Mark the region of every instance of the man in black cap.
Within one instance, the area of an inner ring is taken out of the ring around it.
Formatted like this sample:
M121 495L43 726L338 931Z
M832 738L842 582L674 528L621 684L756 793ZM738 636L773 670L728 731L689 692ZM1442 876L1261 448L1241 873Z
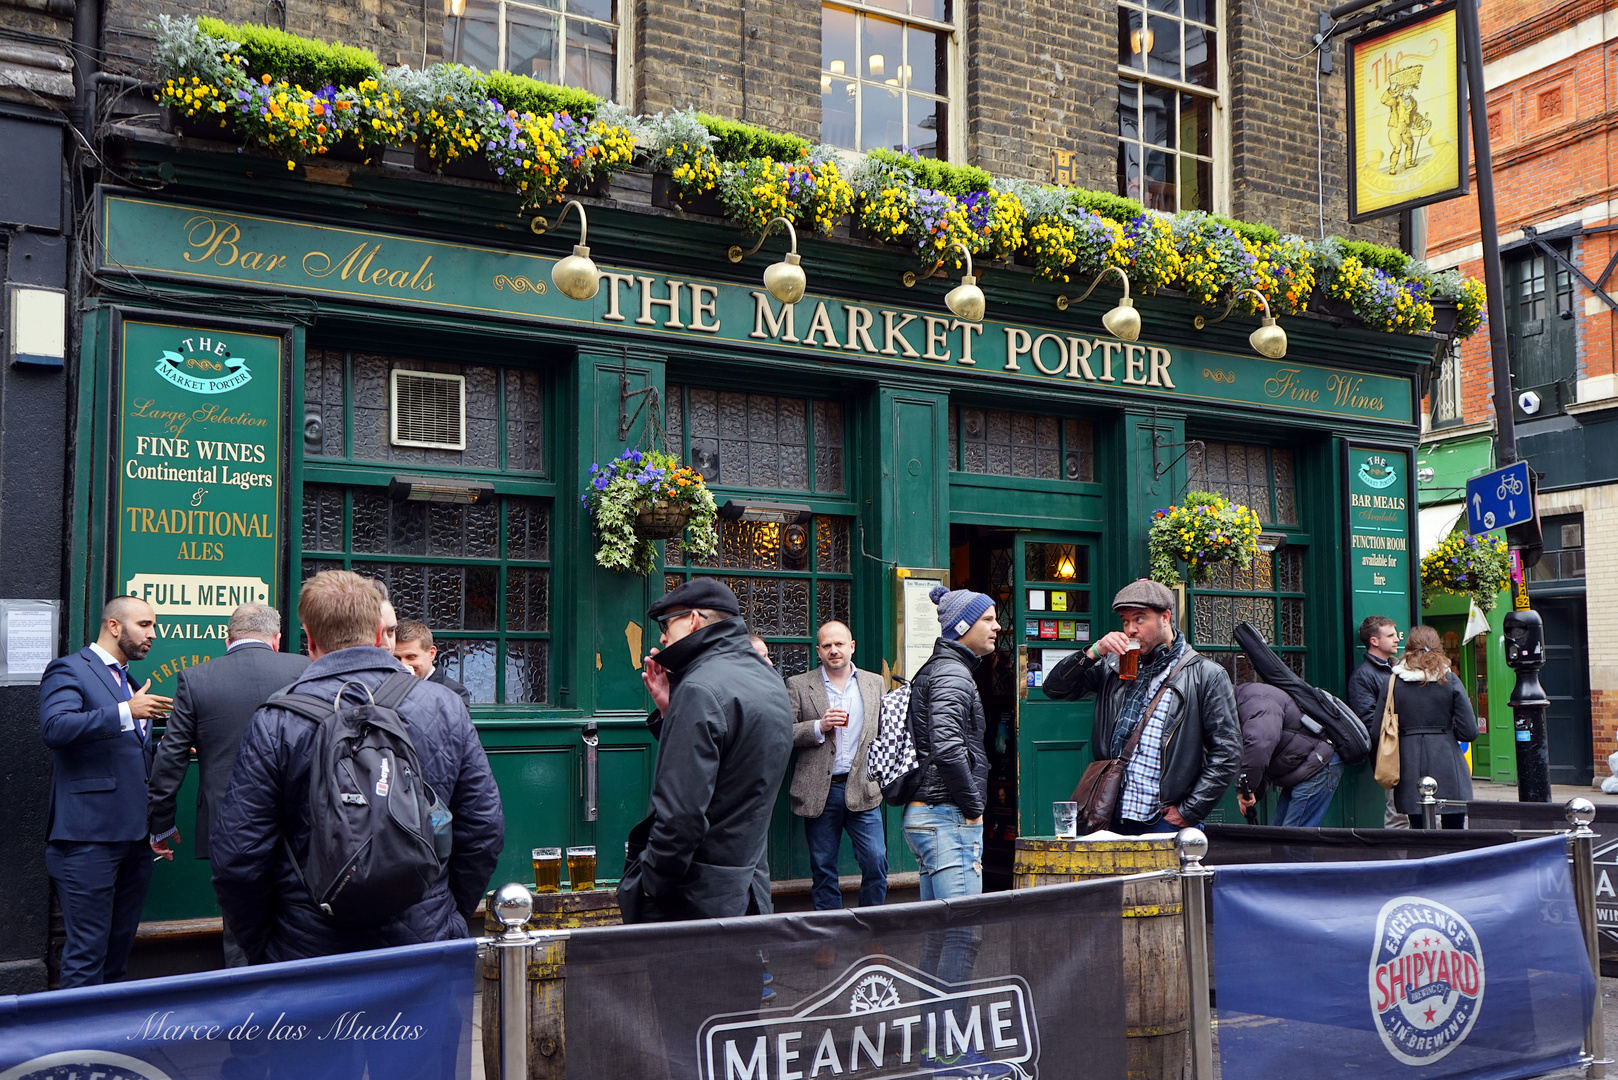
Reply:
M698 577L659 598L647 612L661 627L660 645L645 661L642 677L657 709L648 721L660 743L650 798L650 816L631 834L632 845L644 835L644 846L620 883L619 900L626 922L728 917L772 912L766 845L774 804L792 752L792 711L783 681L754 649L735 594L718 580Z
M1235 779L1241 759L1241 742L1232 684L1223 669L1191 648L1174 626L1174 593L1156 581L1141 578L1122 589L1112 602L1122 621L1122 630L1110 632L1084 651L1062 661L1043 680L1046 695L1059 701L1096 695L1091 748L1096 759L1129 756L1112 830L1127 835L1173 831L1202 822ZM1138 649L1138 674L1133 678L1120 677L1120 656Z

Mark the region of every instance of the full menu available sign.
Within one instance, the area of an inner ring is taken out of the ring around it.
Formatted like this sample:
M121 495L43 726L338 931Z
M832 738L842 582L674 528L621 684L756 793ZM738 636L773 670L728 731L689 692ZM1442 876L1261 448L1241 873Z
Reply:
M1350 446L1349 463L1348 551L1352 625L1356 630L1363 618L1374 615L1393 618L1402 638L1411 625L1410 484L1407 469L1409 458L1404 452Z
M144 661L156 692L170 693L178 671L223 654L226 621L242 602L276 603L279 592L282 340L280 336L215 330L179 323L124 321L121 341L116 546L116 580L120 590L145 600L156 611L158 639Z

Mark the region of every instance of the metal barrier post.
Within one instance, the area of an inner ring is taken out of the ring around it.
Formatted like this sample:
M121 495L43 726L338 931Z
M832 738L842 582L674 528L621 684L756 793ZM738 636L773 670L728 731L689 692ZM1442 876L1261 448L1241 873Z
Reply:
M1207 836L1197 828L1185 828L1176 833L1175 846L1181 861L1182 909L1190 982L1190 1009L1192 1036L1192 1063L1191 1080L1213 1080L1212 1018L1207 923L1208 884L1215 871L1202 865L1201 861L1208 848Z
M1438 826L1437 818L1438 804L1436 794L1438 786L1436 780L1429 776L1424 776L1419 781L1418 788L1421 798L1421 811L1424 830L1435 830Z
M528 1058L529 1029L527 967L531 938L523 928L533 913L533 896L527 888L517 883L508 883L497 891L492 900L493 912L506 931L495 943L499 960L499 998L501 1080L528 1080L529 1069Z
M1597 1080L1606 1076L1606 1065L1611 1063L1605 1052L1604 1020L1600 978L1600 961L1596 908L1593 845L1597 835L1590 827L1596 812L1594 804L1586 798L1575 798L1568 801L1565 811L1568 822L1574 827L1567 837L1575 897L1587 951L1596 983L1594 1009L1585 1037L1585 1050L1589 1060L1586 1075Z

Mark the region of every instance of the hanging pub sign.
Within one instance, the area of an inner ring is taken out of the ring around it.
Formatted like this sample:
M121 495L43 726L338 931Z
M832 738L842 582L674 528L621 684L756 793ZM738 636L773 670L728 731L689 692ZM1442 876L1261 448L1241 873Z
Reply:
M154 692L172 695L177 672L225 653L225 625L236 606L248 602L278 604L281 513L283 338L279 335L224 330L194 323L123 320L119 337L118 468L115 537L115 589L149 602L157 616L157 638L136 679L151 678Z
M1348 162L1349 221L1358 222L1465 195L1470 190L1464 85L1461 79L1458 22L1455 1L1451 0L1391 26L1384 26L1348 41Z

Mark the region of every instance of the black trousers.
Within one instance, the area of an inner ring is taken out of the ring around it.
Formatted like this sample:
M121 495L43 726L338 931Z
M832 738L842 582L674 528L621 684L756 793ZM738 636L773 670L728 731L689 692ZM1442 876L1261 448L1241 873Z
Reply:
M126 976L128 961L153 871L153 855L145 841L103 842L50 841L46 848L46 866L63 913L66 936L60 967L60 988L119 982Z

